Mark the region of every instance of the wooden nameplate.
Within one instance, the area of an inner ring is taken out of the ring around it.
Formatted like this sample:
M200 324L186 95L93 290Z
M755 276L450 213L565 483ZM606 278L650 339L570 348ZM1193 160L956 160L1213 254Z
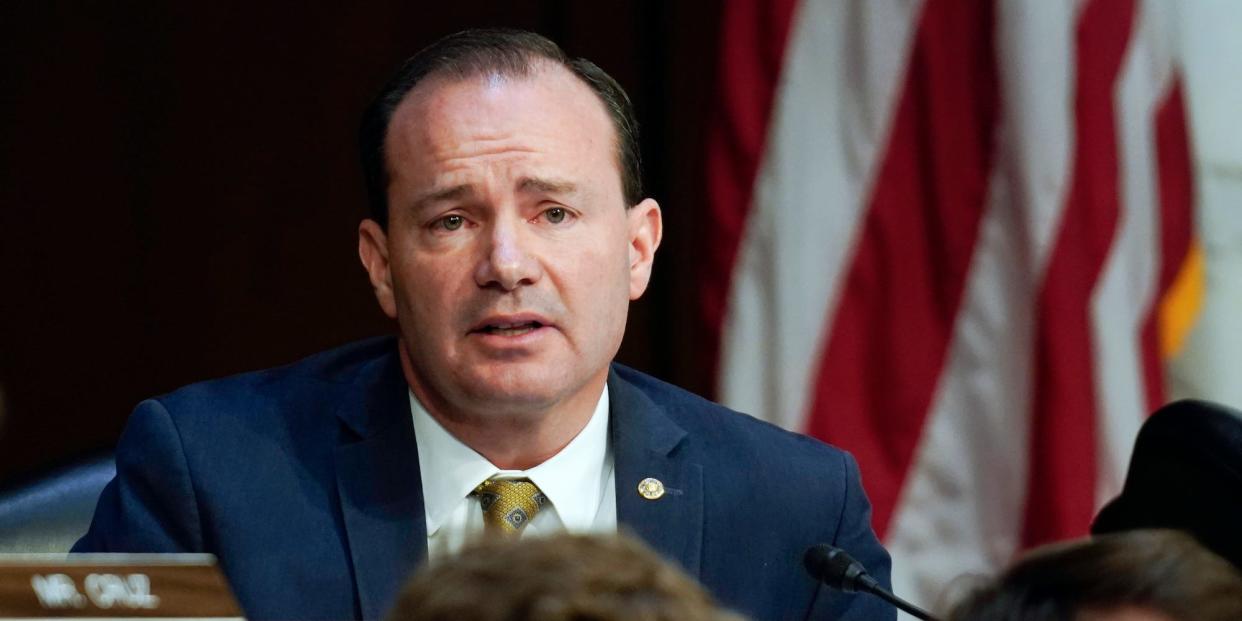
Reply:
M212 554L76 554L67 556L54 554L0 554L0 619L94 618L99 619L242 619L241 612Z

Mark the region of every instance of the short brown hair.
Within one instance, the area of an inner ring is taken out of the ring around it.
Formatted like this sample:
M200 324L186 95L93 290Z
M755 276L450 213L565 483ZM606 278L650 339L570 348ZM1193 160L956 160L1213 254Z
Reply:
M386 621L742 621L741 617L719 609L701 586L631 536L559 535L546 538L510 540L486 540L467 547L458 556L431 564L415 574L403 590Z
M1200 546L1190 535L1174 530L1137 530L1042 548L1027 555L998 578L966 598L947 618L951 621L1061 621L1074 619L1082 612L1110 612L1130 607L1160 612L1178 621L1235 621L1242 618L1242 578L1231 564Z
M433 43L408 59L386 84L364 113L359 133L360 154L372 218L386 228L388 217L387 186L389 181L384 144L392 115L406 95L423 79L435 75L445 75L459 79L491 74L509 77L527 77L535 70L537 61L547 61L565 68L584 82L598 97L606 109L614 128L623 195L627 208L635 205L643 199L641 164L637 119L631 102L624 90L610 75L590 61L582 58L572 59L552 41L535 33L510 29L474 29L451 34Z

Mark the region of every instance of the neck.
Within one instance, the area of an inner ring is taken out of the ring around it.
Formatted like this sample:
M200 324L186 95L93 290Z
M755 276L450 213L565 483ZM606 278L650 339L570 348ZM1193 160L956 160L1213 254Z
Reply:
M412 392L433 419L458 440L481 455L498 468L506 470L525 470L535 467L558 453L574 439L590 421L604 389L607 373L606 368L598 379L561 402L536 408L516 409L511 404L473 408L455 407L421 382L413 370L405 345L402 341L399 346L403 373Z

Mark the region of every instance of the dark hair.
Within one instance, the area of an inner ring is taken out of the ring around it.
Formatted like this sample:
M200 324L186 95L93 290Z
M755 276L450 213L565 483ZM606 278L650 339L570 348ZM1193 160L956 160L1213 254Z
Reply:
M741 617L719 608L701 586L636 539L628 535L596 536L562 534L545 538L521 539L486 539L464 549L459 555L425 566L408 581L387 617L387 621L744 621Z
M1242 578L1228 562L1203 548L1190 535L1174 530L1139 530L1100 536L1088 540L1045 547L1024 557L997 579L966 598L948 617L950 621L1058 621L1074 619L1082 612L1104 613L1133 607L1158 612L1178 621L1221 621L1242 619Z
M1143 423L1136 440L1122 492L1099 512L1091 527L1092 534L1100 534L1146 528L1170 528L1188 532L1207 548L1229 561L1242 572L1242 459L1242 412L1219 404L1204 401L1184 400L1163 406Z
M506 29L475 29L448 35L425 48L406 61L364 112L359 135L360 154L372 217L383 226L387 226L388 212L387 196L388 174L384 147L387 131L393 112L409 92L424 78L434 75L447 75L461 80L492 73L508 77L527 77L537 69L536 61L548 61L566 68L583 81L599 98L606 108L615 130L623 195L628 207L642 201L641 163L638 142L638 124L629 97L615 80L592 62L581 58L571 59L552 41L535 33Z

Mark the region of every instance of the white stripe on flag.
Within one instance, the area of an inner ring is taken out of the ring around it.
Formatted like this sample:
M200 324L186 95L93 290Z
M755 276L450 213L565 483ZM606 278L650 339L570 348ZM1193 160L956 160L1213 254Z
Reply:
M736 262L722 334L719 394L722 403L790 429L803 429L811 381L836 299L840 275L846 268L883 146L908 57L912 31L922 3L896 0L849 3L811 0L796 10L755 193Z
M1002 102L997 161L990 180L988 203L944 371L886 541L894 558L893 589L917 601L930 604L938 599L951 579L965 572L989 573L1008 561L1017 548L1026 492L1030 390L1035 298L1068 188L1073 143L1074 27L1081 2L1066 0L1042 3L998 3L995 28Z
M1097 406L1099 410L1097 441L1096 500L1097 508L1120 492L1134 440L1147 412L1141 334L1144 322L1157 294L1161 249L1160 210L1158 201L1155 132L1155 112L1172 82L1170 27L1150 1L1139 5L1135 27L1115 96L1118 117L1119 187L1120 210L1117 234L1091 304L1094 362L1097 378Z

